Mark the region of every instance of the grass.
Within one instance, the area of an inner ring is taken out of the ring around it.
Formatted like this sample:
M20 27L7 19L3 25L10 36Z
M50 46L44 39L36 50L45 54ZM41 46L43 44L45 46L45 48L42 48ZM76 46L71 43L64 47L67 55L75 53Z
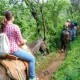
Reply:
M58 70L54 75L52 80L76 80L80 80L80 37L79 35L76 39L75 41L74 39L74 41L70 43L70 47L69 47L67 52L67 56L65 60L61 66ZM55 78L56 79L54 79L54 78Z

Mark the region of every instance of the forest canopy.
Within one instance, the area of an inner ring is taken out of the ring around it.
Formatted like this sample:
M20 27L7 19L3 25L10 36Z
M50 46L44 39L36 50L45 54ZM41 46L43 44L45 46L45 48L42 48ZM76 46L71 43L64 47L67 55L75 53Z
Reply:
M53 51L60 46L60 34L63 28L64 23L68 20L66 19L71 19L72 22L78 21L79 24L80 20L80 13L79 15L80 9L80 0L41 0L43 1L39 0L0 0L0 19L2 18L4 13L6 10L10 10L14 13L15 19L14 23L18 24L21 29L22 34L25 39L26 39L28 44L29 44L34 41L38 39L38 38L42 38L46 37L47 45L50 49L52 51Z

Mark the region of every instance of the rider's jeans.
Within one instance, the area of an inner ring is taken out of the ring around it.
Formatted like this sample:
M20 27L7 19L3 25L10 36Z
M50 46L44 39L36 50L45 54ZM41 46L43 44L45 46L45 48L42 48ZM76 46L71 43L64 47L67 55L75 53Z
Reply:
M71 29L68 29L68 30L70 34L70 40L72 40L72 36L73 34Z
M77 28L75 26L73 30L74 34L74 39L77 35Z
M30 78L34 78L35 76L35 57L31 54L30 54L26 51L22 49L20 50L19 50L13 53L14 55L20 58L29 62L29 70L30 72L29 71L30 77Z

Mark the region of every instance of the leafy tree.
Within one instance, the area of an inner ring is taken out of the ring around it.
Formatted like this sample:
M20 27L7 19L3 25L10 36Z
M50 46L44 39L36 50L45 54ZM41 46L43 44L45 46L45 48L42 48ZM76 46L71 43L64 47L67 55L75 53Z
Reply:
M70 3L66 0L47 0L45 3L43 0L42 4L39 0L35 1L37 0L32 1L34 0L20 0L22 1L16 0L11 0L7 1L5 0L1 0L2 2L0 4L0 11L1 9L0 15L2 15L5 10L11 10L15 15L15 23L19 25L21 29L21 31L23 35L23 37L27 39L29 44L30 43L32 42L32 41L37 39L39 34L40 36L40 37L44 38L45 35L47 42L47 43L49 46L51 50L52 51L59 46L60 40L59 41L60 37L60 34L63 27L63 25L66 20L70 14L67 14L70 12L68 12L70 5ZM37 11L36 12L36 13L33 12ZM25 7L24 5L25 3ZM35 13L35 17L34 15Z

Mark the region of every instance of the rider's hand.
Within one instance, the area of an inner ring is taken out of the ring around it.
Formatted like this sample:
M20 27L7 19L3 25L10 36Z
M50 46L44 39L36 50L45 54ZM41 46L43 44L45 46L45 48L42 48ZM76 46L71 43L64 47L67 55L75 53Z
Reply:
M19 43L18 41L18 46L21 47L25 44L26 44L27 40L26 42L26 39L22 39Z
M24 38L24 44L28 43L27 42L26 38L25 40Z

